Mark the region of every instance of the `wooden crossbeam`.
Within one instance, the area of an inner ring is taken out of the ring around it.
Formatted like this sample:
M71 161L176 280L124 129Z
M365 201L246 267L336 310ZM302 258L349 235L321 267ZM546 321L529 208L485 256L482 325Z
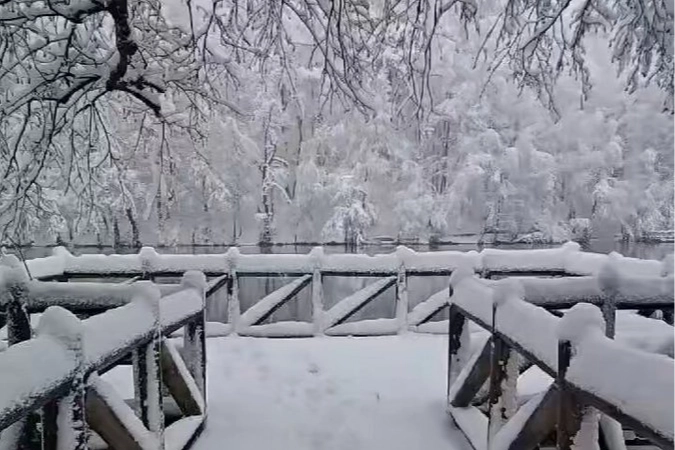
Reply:
M229 275L225 274L212 280L208 282L206 293L206 298L212 295L228 283L229 279Z
M244 312L239 319L239 325L243 327L259 325L269 318L272 314L292 298L298 294L301 290L309 284L312 279L312 275L305 275L287 284L268 295Z
M153 433L149 432L131 408L120 398L109 384L98 377L88 386L86 396L86 419L90 428L98 434L108 445L110 450L143 450L147 448L158 448L159 444ZM144 443L152 445L147 447Z
M408 324L411 326L417 326L426 323L442 310L448 306L448 300L449 294L447 288L434 294L424 301L416 305L410 313L408 313Z
M466 407L470 406L472 401L490 375L491 339L486 339L483 345L478 348L459 374L450 389L448 401L454 407Z
M389 288L395 284L397 280L397 276L391 276L371 284L342 300L328 310L324 316L324 330L343 323L365 306Z
M167 339L163 339L160 363L162 374L162 379L168 389L169 392L184 415L191 416L204 414L204 402L200 392L194 379L188 370L184 362L174 344Z

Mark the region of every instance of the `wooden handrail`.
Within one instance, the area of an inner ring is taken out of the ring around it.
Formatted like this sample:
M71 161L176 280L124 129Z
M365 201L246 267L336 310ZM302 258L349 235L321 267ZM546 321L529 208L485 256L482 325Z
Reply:
M161 430L152 419L161 413L161 406L156 406L152 399L161 399L159 367L152 368L161 344L161 339L180 327L185 326L186 367L195 379L201 395L205 395L205 301L207 286L203 273L185 273L180 291L160 299L159 289L150 282L139 282L131 302L81 321L61 306L52 306L46 309L38 327L38 337L15 344L0 354L0 372L0 383L3 387L0 397L0 429L4 429L33 412L55 402L69 401L75 418L85 409L84 388L89 377L103 372L132 353L137 355L135 361L144 374L138 382L144 385L136 389L143 397L139 404L148 405L142 416L146 427L161 439ZM86 439L83 427L74 423L71 430L62 430L64 421L51 414L44 414L58 423L43 423L43 432L46 439L58 439L65 432L73 434L80 440ZM14 293L26 294L26 290L14 289ZM49 365L42 370L34 364ZM56 415L63 413L63 408L59 408Z
M518 289L518 281L511 280L502 286L464 274L452 279L448 364L448 409L461 429L464 419L471 409L474 418L481 416L470 401L489 376L490 380L489 405L504 405L509 401L501 397L515 394L502 392L501 388L516 382L508 379L519 376L506 370L513 353L502 349L510 349L545 372L555 380L545 395L526 404L513 416L509 414L500 418L489 412L482 427L489 443L488 449L520 449L524 443L537 446L557 427L558 449L569 449L574 436L579 430L582 416L592 413L587 409L592 407L624 424L662 448L673 448L672 380L675 375L675 362L670 358L624 347L604 335L606 312L593 305L580 303L561 319L542 308L525 301L524 289ZM462 347L468 319L491 333L491 339L469 359ZM657 402L658 395L642 395L630 386L655 383L657 391L663 393L663 402ZM583 330L587 322L604 324L594 334ZM470 441L482 447L473 428L465 431ZM628 367L639 363L640 375L633 379ZM500 433L492 420L505 422L508 432ZM614 389L611 385L613 377L630 378ZM574 344L568 341L567 335L581 336ZM556 335L556 329L573 330L564 335ZM597 363L600 369L588 371L586 367ZM653 408L661 413L654 414L645 412L645 408ZM564 323L579 319L580 324L571 326ZM627 305L610 302L615 308ZM604 285L605 296L612 289ZM552 408L559 408L557 415L552 413ZM602 373L608 376L600 380Z

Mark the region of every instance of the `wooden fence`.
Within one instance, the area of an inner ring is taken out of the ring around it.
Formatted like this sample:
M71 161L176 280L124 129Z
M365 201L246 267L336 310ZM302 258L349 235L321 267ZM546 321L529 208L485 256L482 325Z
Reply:
M446 333L447 322L432 321L447 308L448 298L447 288L442 290L411 308L409 298L409 282L411 277L448 276L459 266L467 266L485 278L536 276L578 278L574 285L582 289L584 295L594 290L598 298L605 298L597 282L597 276L608 263L610 256L581 252L577 243L568 243L559 248L536 250L509 250L487 249L480 252L447 251L419 253L401 246L392 254L371 256L356 254L327 254L319 247L306 254L240 254L236 247L223 254L195 255L160 255L147 246L135 255L93 255L73 256L62 248L55 248L53 256L27 261L27 268L35 280L30 290L28 307L38 309L57 301L76 311L97 310L111 304L120 304L134 285L114 285L101 289L99 284L78 283L79 295L51 280L118 278L160 280L164 277L176 277L188 270L199 270L226 287L229 324L225 331L247 336L274 337L292 337L362 335L386 335L410 331L419 332ZM268 295L246 310L242 310L239 294L241 279L249 277L280 277L293 277L289 283ZM376 281L326 309L323 284L327 277L377 277ZM291 321L269 323L274 313L307 288L311 289L311 322ZM663 268L662 262L614 256L616 271L636 277L659 277ZM356 313L384 293L392 290L395 298L395 318L353 321ZM526 286L533 292L532 301L544 302L551 297L547 293L553 285L545 279L540 286L535 279ZM646 299L650 292L648 288L632 297ZM170 293L175 287L159 285L164 294ZM572 305L582 297L567 296ZM68 296L58 294L64 289ZM650 303L659 303L653 297Z
M614 277L611 271L594 283L590 279L508 280L493 282L476 278L468 270L456 272L451 281L448 365L448 406L450 414L476 450L527 450L537 448L555 433L555 445L562 450L571 449L573 442L600 442L600 449L624 449L621 423L665 450L673 448L673 407L675 364L671 358L625 347L613 340L615 313L617 309L631 309L638 305L649 305L673 311L672 278L652 279L651 283ZM519 405L517 396L518 380L523 371L535 364L549 379L545 390ZM471 343L468 320L487 331ZM552 309L568 308L574 305L562 318L550 313ZM544 299L542 292L552 292L551 297Z
M0 297L7 316L8 348L0 354L0 448L87 449L92 439L91 430L113 450L186 449L201 431L206 419L205 301L218 287L216 283L207 284L203 273L194 271L185 273L176 292L162 298L159 288L149 281L140 281L133 286L110 286L110 290L95 298L94 305L99 313L82 321L62 306L53 306L52 302L89 313L86 293L92 294L93 286L63 285L52 291L46 283L28 280L22 268L6 256L0 269ZM100 375L130 358L133 365L135 399L129 405ZM183 327L183 345L180 351L166 337ZM30 329L29 311L43 311L35 333ZM111 301L104 305L99 301L103 296ZM165 411L165 405L173 406L173 412Z

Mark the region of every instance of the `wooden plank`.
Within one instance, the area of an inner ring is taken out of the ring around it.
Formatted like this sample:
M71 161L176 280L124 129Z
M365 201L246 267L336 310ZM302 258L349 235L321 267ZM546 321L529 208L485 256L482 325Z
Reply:
M189 416L201 415L204 413L201 402L195 397L202 394L198 391L194 392L198 387L182 360L178 361L180 357L175 349L168 348L171 344L164 339L162 345L160 363L162 374L162 379L174 400L184 415ZM190 384L193 384L192 389ZM192 379L185 379L189 377Z
M86 415L87 421L91 429L97 433L109 446L109 450L145 450L134 438L127 428L123 424L119 417L96 391L96 390L90 387L87 391L86 398ZM129 407L128 414L133 414L133 412Z
M466 407L470 406L472 400L481 388L490 375L490 368L492 344L491 339L487 339L482 347L477 350L474 356L463 369L454 384L461 383L461 386L453 386L449 395L449 402L454 407Z
M395 284L397 280L397 276L390 276L367 286L342 300L332 307L324 316L324 330L345 322L353 315L389 288Z
M558 399L558 389L552 384L546 392L531 399L519 409L516 413L501 429L494 438L494 442L500 442L500 448L507 450L533 450L545 440L555 428L556 422L556 406ZM507 438L510 442L505 446ZM518 428L517 432L513 428Z

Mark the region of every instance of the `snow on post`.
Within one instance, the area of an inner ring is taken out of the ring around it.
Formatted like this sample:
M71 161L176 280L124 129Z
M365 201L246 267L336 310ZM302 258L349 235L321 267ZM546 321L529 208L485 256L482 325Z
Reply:
M323 280L321 272L322 261L324 257L324 251L322 247L315 247L308 253L313 267L312 272L312 289L311 294L312 312L314 335L317 336L321 335L323 331L323 286L322 284Z
M557 332L559 341L558 356L558 370L556 381L559 391L558 434L557 432L558 448L563 449L578 449L595 448L585 446L597 442L599 422L599 416L594 408L582 408L577 402L567 386L566 376L572 358L584 340L594 336L602 336L605 326L602 312L595 306L585 303L578 303L565 314L559 324ZM581 417L580 423L576 423L575 417Z
M239 331L239 318L241 314L241 307L238 292L238 280L236 270L240 254L238 249L232 246L225 255L227 262L229 277L227 292L227 302L228 318L233 330L235 334Z
M87 433L85 415L85 397L86 392L83 345L83 327L81 321L74 315L65 309L57 306L53 306L46 309L40 320L37 331L38 336L48 336L56 340L65 347L75 362L75 371L73 380L68 394L57 402L56 424L46 422L43 426L43 432L48 434L56 429L57 450L83 450L87 448Z
M612 252L608 256L606 263L602 268L599 275L599 284L603 295L602 312L606 325L606 333L607 337L613 338L615 333L616 309L616 303L618 299L620 286L620 276L618 268L622 256L616 252Z
M148 430L154 433L163 448L164 417L162 395L162 382L160 364L161 334L160 311L160 292L152 282L146 281L138 283L141 288L139 295L132 301L141 303L152 311L153 322L152 327L154 331L150 342L134 351L133 356L135 391L136 399L140 407L141 419Z
M602 313L598 307L587 303L578 303L565 313L558 325L557 333L559 341L564 342L571 342L573 349L584 339L593 334L602 334L605 328L605 322Z
M396 317L399 321L399 333L407 331L408 322L407 321L409 305L408 290L407 286L406 259L410 258L415 256L415 252L412 250L404 246L398 246L396 250L396 255L399 263L397 276L396 289Z
M462 264L455 269L452 273L450 277L450 284L453 288L459 285L463 280L474 277L475 273L471 267L466 264Z
M140 249L140 250L138 255L141 263L141 269L143 273L144 279L149 280L153 280L153 274L155 270L159 265L159 261L161 257L155 250L153 247L145 246Z
M192 321L185 325L184 340L184 346L185 364L188 370L194 379L203 398L206 398L205 385L206 381L205 377L206 373L205 324L206 324L205 313L206 290L207 284L205 275L199 271L188 271L183 276L181 283L181 287L197 289L200 292L202 300L202 311L198 319Z

